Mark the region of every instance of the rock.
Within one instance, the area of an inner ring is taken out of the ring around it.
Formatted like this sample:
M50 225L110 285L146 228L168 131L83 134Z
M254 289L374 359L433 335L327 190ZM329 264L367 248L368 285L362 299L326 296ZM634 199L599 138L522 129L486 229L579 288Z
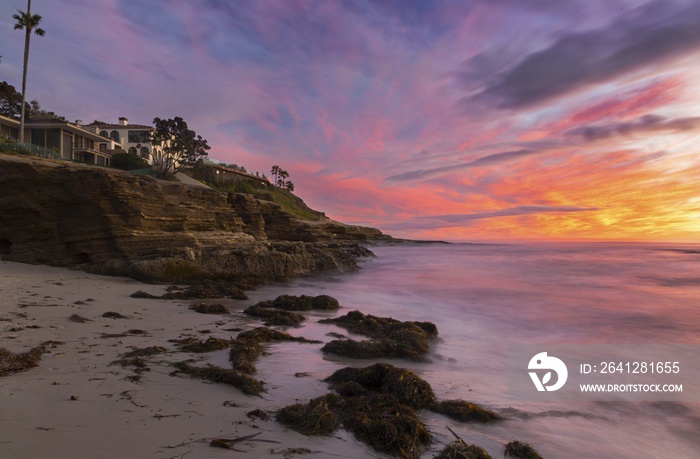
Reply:
M27 157L0 155L0 254L3 260L79 268L89 272L112 275L126 275L145 282L173 282L186 283L206 279L256 279L260 280L281 279L320 271L357 269L357 257L371 256L371 252L357 243L391 239L377 230L346 225L327 219L315 223L299 220L274 203L257 200L251 196L224 193L206 188L190 186L99 167Z

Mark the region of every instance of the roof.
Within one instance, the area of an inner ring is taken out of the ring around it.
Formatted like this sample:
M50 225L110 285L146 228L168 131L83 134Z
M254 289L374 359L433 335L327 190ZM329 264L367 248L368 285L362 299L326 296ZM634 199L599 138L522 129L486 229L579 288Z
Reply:
M129 124L125 126L117 124L90 124L89 127L94 127L105 130L112 129L110 130L123 129L148 130L154 129L153 126L134 124Z
M97 133L85 128L85 126L79 125L65 121L50 119L45 120L29 120L25 123L25 127L30 129L39 128L51 128L58 127L78 133L83 136L90 138L95 141L104 141L104 138Z
M230 167L215 163L211 162L205 162L203 165L206 167L217 169L227 172L232 173L270 183L268 178L264 177L241 171Z

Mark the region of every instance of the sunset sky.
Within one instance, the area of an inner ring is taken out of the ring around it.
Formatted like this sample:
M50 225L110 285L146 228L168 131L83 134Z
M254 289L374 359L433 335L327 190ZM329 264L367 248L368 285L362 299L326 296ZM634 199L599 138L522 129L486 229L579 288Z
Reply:
M644 1L610 0L315 0L32 0L32 12L42 14L46 37L32 37L27 97L70 119L115 121L123 115L132 123L150 124L154 118L181 116L213 146L209 157L268 174L275 163L288 171L298 193L309 205L340 221L377 227L391 236L469 241L490 240L659 240L700 242L700 2L668 0ZM0 78L21 89L23 32L13 30L12 14L26 9L26 0L0 0Z

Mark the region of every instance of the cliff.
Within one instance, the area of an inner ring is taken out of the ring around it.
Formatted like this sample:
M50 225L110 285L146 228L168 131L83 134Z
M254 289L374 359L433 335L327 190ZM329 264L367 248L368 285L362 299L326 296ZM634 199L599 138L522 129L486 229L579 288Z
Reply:
M301 220L288 213L275 203L258 200L249 195L219 192L211 189L180 184L98 167L19 156L0 155L0 255L3 260L71 267L104 274L123 275L150 282L184 282L209 278L238 279L249 277L274 279L327 270L348 270L356 268L357 257L371 255L360 243L391 240L376 229L345 225L328 219L315 222Z

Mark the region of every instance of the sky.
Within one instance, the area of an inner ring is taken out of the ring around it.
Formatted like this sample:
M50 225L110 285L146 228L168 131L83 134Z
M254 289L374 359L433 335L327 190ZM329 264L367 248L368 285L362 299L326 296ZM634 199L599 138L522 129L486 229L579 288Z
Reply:
M211 145L210 158L269 174L273 164L287 170L298 194L312 207L346 223L372 226L396 237L458 241L700 241L700 1L675 0L197 0L33 0L32 13L42 14L46 36L31 38L28 98L71 120L116 122L123 115L132 123L150 124L154 117L181 117ZM23 32L13 30L12 14L26 9L26 0L0 0L0 78L21 89Z

